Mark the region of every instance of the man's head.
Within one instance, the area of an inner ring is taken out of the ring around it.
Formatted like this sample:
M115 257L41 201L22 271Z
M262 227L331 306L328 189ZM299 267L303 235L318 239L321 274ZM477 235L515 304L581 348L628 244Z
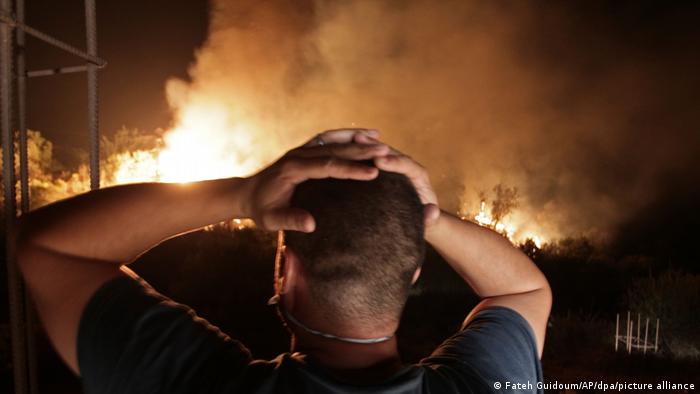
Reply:
M305 181L296 188L291 201L292 206L309 211L317 223L313 233L285 232L286 246L298 260L308 291L315 314L332 323L352 322L364 326L374 326L398 321L415 274L422 263L425 251L423 208L418 196L410 181L403 175L381 171L377 178L371 181L360 181L329 179Z

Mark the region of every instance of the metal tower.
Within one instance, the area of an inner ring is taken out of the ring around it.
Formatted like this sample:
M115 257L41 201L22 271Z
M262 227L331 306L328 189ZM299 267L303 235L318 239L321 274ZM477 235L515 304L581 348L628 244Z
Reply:
M16 179L14 158L16 137L14 132L18 130L19 144L20 209L23 214L29 210L26 110L26 84L27 78L86 71L87 75L88 125L90 148L90 177L92 189L99 188L100 173L99 168L99 124L97 71L107 63L97 56L97 45L95 0L85 0L86 44L85 51L70 45L25 24L25 0L0 0L0 127L2 136L4 203L6 262L8 277L8 297L10 309L10 326L12 341L12 358L15 394L38 393L37 366L34 341L35 316L17 268L15 243L17 211L15 195ZM25 50L26 33L83 60L86 64L50 69L26 71Z

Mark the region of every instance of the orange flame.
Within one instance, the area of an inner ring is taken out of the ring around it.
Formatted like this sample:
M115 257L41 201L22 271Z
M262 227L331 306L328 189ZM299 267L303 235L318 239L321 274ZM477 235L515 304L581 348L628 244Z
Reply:
M252 144L251 131L243 124L231 125L227 118L228 114L224 109L214 106L195 106L185 107L180 116L180 124L164 133L162 149L144 150L120 153L108 159L117 163L109 184L119 184L150 181L173 182L189 182L208 179L247 175L259 168L262 163L260 158L247 154Z
M473 216L473 221L481 226L489 228L501 234L514 243L521 243L529 239L533 241L538 248L541 248L547 241L543 235L531 230L523 231L516 223L516 221L509 217L504 218L500 221L496 222L488 210L487 205L485 200L481 200L479 212ZM459 216L464 220L471 220L468 214L463 214Z

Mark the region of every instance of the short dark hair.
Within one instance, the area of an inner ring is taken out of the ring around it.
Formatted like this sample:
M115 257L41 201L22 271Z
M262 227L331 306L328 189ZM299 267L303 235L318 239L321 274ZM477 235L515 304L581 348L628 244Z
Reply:
M316 231L309 233L286 231L285 242L297 255L305 272L313 300L324 318L336 322L352 320L361 324L375 324L398 319L405 304L415 270L422 264L425 252L423 206L412 184L404 175L380 171L378 177L371 181L340 180L336 179L310 180L297 186L291 200L291 205L309 211L316 220Z

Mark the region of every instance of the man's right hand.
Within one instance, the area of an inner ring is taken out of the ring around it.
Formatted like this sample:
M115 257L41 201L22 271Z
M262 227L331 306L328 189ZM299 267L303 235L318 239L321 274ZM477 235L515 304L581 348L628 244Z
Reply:
M361 135L369 138L379 135L375 131L363 129L339 129L327 131L318 135L305 144L288 152L280 159L247 180L250 197L243 199L247 201L244 210L244 215L252 218L258 226L266 230L292 230L310 232L315 230L315 221L309 213L303 210L289 206L289 202L296 186L306 180L327 178L365 180L374 179L378 174L377 168L359 162L385 156L389 151L388 146L379 142L359 144L354 142L354 137Z

